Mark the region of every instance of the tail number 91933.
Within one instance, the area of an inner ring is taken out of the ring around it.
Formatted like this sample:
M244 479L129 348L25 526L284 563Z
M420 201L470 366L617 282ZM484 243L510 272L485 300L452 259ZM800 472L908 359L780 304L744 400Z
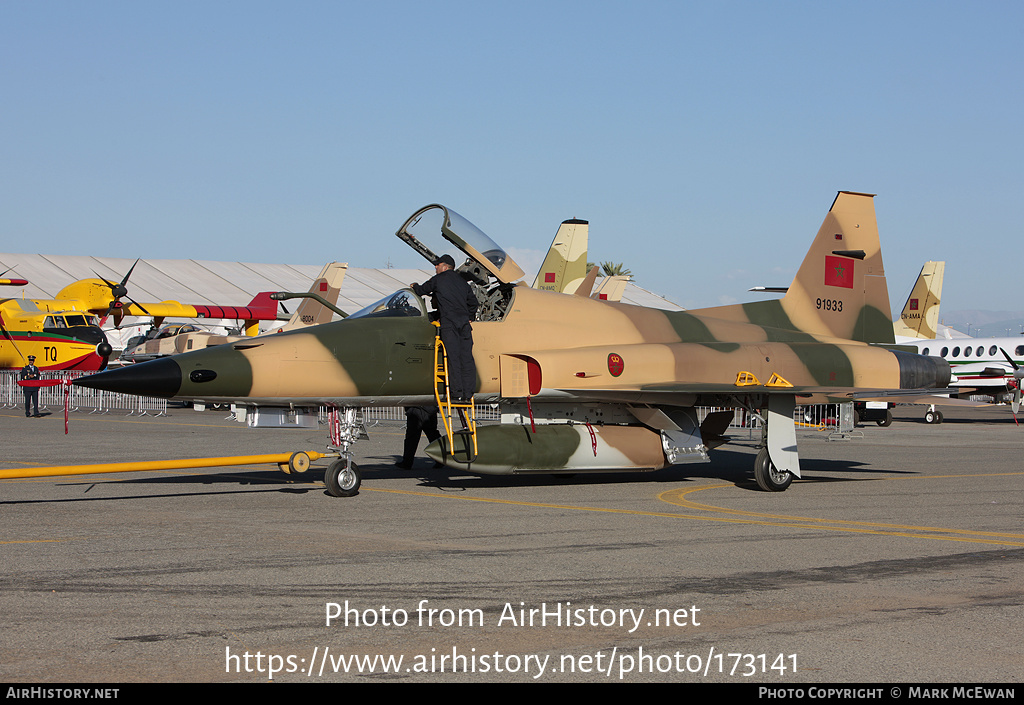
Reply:
M842 300L817 298L816 303L817 309L821 310L837 312L842 312L843 308L843 304Z

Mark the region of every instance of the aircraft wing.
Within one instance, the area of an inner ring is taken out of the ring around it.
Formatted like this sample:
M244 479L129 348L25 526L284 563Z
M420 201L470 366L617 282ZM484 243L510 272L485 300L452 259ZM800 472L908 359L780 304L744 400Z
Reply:
M252 320L273 320L277 318L278 303L270 298L270 292L261 292L246 306L213 306L193 304L183 304L176 301L167 301L156 303L119 303L118 309L123 316L140 316L162 318L198 318Z

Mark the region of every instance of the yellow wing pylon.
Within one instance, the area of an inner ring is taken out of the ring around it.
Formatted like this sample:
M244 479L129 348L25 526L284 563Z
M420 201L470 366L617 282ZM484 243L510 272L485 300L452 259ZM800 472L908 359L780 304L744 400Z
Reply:
M737 375L735 386L757 386L761 384L755 375L747 371L740 371Z

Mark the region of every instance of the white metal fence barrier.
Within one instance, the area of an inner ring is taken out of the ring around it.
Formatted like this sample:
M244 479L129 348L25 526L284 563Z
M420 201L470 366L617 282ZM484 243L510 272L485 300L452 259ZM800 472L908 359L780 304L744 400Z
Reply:
M116 413L142 416L147 415L162 416L167 414L167 400L149 397L109 392L72 385L68 410L95 414ZM845 433L851 432L855 424L851 404L796 406L794 417L799 429ZM0 371L0 407L7 409L24 409L23 388L17 384L20 372L16 371ZM65 387L59 385L40 388L39 407L54 412L64 409ZM405 412L403 407L367 407L363 409L364 421L405 421ZM762 422L759 416L741 408L734 408L730 429L760 430ZM479 421L500 421L500 412L497 405L481 404L476 406L476 416ZM43 371L42 379L74 379L89 373L77 371ZM698 407L701 422L708 413L725 409L712 407ZM321 423L326 424L329 407L320 406L318 416Z
M794 412L794 419L797 424L798 429L844 433L852 430L854 426L854 417L851 403L839 405L835 404L797 406ZM762 426L761 417L742 408L722 407L697 407L700 422L711 412L729 410L733 411L733 419L729 426L731 430L743 429L760 430ZM364 421L405 421L405 412L403 407L367 407L363 409ZM478 421L498 421L501 417L500 411L497 405L481 404L476 406L476 417ZM330 407L320 407L318 419L325 424Z
M839 433L849 433L854 427L853 403L841 404L799 405L795 408L794 417L798 430L823 431ZM729 426L731 430L744 429L760 430L763 424L762 417L743 408L705 407L698 407L698 415L701 422L711 412L733 410L733 419Z
M364 407L363 412L364 421L406 421L405 407ZM475 408L476 417L477 421L498 421L502 417L498 405L484 404L478 404ZM320 413L319 418L322 423L326 422L327 414L331 408L327 407L320 407Z
M167 400L149 397L109 392L71 385L68 403L69 411L82 411L90 413L121 413L125 415L148 415L161 416L167 414ZM20 376L20 371L0 371L0 404L3 408L14 409L24 409L25 402L23 388L17 383ZM67 389L62 385L39 388L39 402L40 410L45 409L54 413L63 411ZM42 379L72 380L90 373L78 371L44 371L40 374Z

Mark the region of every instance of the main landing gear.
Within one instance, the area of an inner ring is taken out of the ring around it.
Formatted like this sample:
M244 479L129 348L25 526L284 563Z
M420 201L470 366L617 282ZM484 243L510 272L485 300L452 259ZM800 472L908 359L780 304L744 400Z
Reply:
M762 442L754 463L754 477L759 487L766 492L783 492L791 485L794 478L800 476L800 470L794 419L796 400L792 395L773 394L768 395L762 429Z
M778 470L769 458L768 448L762 448L756 456L754 464L754 474L756 482L762 490L770 492L780 492L786 490L793 481L794 476L791 472Z

